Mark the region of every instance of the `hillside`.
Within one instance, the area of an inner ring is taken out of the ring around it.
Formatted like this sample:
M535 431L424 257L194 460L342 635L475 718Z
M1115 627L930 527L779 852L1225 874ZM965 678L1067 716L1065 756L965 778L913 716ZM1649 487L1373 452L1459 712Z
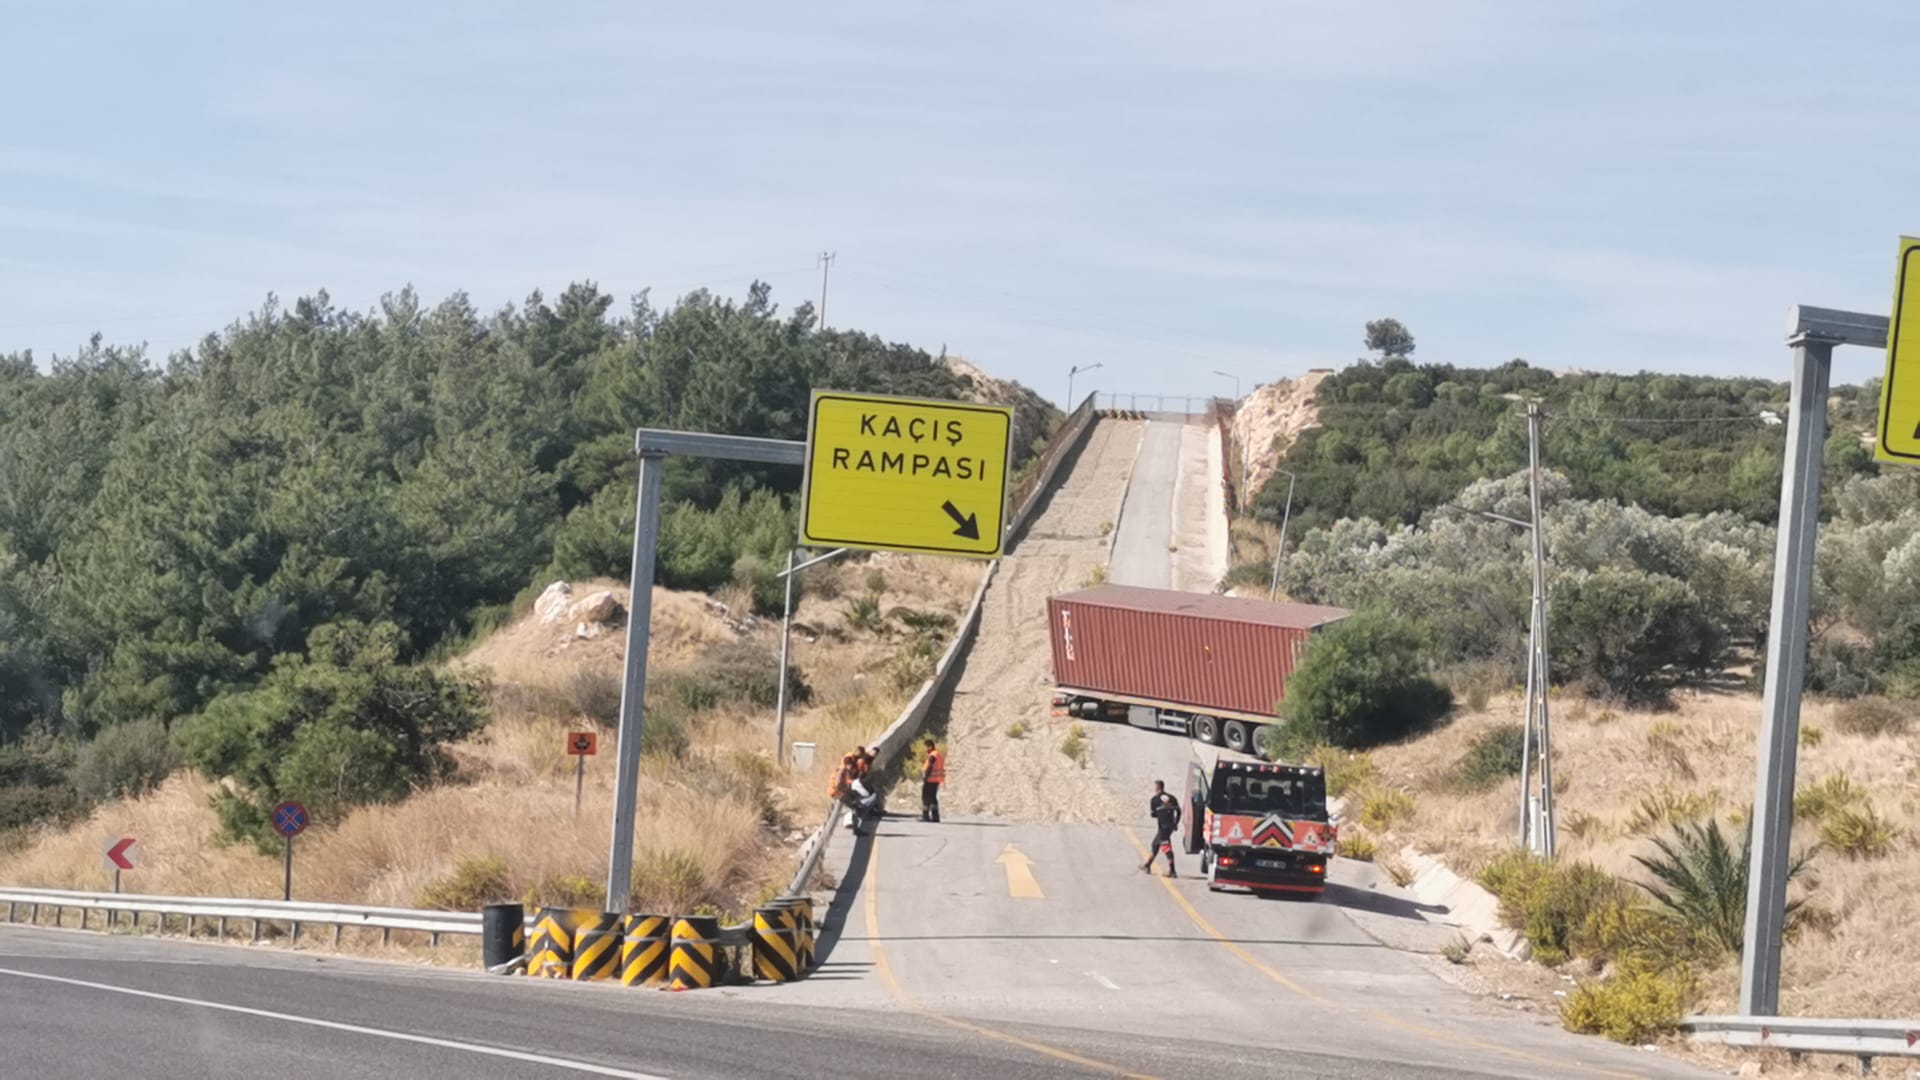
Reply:
M789 738L820 746L811 770L782 770L772 763L772 701L778 622L744 616L703 595L656 589L634 892L636 910L690 911L703 906L735 915L787 880L795 846L824 813L827 773L844 749L877 736L917 684L912 631L899 613L957 614L977 584L979 566L962 561L879 556L809 570L792 651L803 699L789 716ZM451 664L487 673L492 719L484 731L449 748L457 767L446 781L391 804L352 808L341 821L323 820L301 841L295 893L312 900L469 909L489 899L524 899L531 903L597 903L604 875L624 637L619 613L603 623L581 613L602 594L624 611L628 592L615 581L577 582L551 611L527 610ZM278 890L279 857L245 844L223 844L212 798L220 786L181 770L144 795L105 802L72 826L44 828L0 860L0 881L29 886L104 887L96 845L103 832L138 836L145 860L126 887L152 893L270 896ZM600 752L588 765L582 813L573 817L573 762L564 752L563 735L582 728L601 731ZM866 621L856 600L877 596L878 621Z
M1911 884L1920 873L1920 744L1911 707L1888 713L1858 704L1815 700L1804 707L1796 804L1795 848L1814 853L1810 871L1793 893L1808 899L1807 915L1785 949L1781 1003L1786 1014L1904 1018L1920 1015L1920 988L1908 974L1920 966L1920 936ZM1659 855L1654 840L1669 839L1675 824L1718 819L1738 841L1751 798L1758 695L1704 692L1678 695L1671 708L1649 711L1569 695L1554 702L1554 742L1560 861L1589 864L1628 881L1658 884L1635 857ZM1512 848L1517 827L1517 778L1508 772L1493 780L1471 770L1474 743L1519 723L1521 702L1504 695L1483 708L1462 708L1443 729L1347 760L1346 771L1373 776L1349 802L1362 814L1382 790L1401 790L1410 797L1403 814L1373 834L1388 853L1404 845L1443 856L1462 875L1484 871ZM1550 1011L1564 982L1532 980L1509 962L1481 952L1475 970ZM1698 1009L1710 1013L1734 1012L1738 958L1724 953L1703 972ZM1886 827L1884 843L1866 842L1853 828L1868 813ZM1583 962L1563 967L1582 982L1597 974Z
M182 764L235 781L220 805L225 836L261 836L265 808L284 796L353 804L389 801L450 774L448 748L485 725L489 708L481 688L438 664L527 604L550 580L625 576L634 514L632 430L644 426L801 440L813 388L1020 403L1026 430L1043 431L1058 415L1023 388L852 329L819 330L809 303L782 313L763 283L732 299L697 290L660 307L645 293L621 304L589 282L486 314L458 293L431 307L409 289L388 295L371 311L341 310L324 292L283 305L275 298L163 362L100 338L43 368L34 356L0 354L0 831L81 816L96 802L147 789ZM793 541L797 469L677 459L668 466L656 583L726 597L737 611L779 609L778 569ZM436 705L418 716L382 704L416 694ZM1031 457L1032 440L1014 442L1014 469Z

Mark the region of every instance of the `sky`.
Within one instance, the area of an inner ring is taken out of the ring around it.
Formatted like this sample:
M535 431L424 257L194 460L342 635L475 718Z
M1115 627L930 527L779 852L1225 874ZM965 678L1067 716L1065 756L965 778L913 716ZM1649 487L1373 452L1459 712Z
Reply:
M588 279L621 298L651 286L656 303L700 286L738 297L757 276L786 310L821 294L820 252L833 252L826 321L968 358L1059 400L1076 365L1076 391L1212 395L1360 357L1365 320L1393 315L1417 335L1417 361L1787 377L1783 332L1793 303L1887 311L1898 235L1920 232L1920 64L1920 3L1582 0L1278 0L740 3L236 4L0 0L8 46L0 94L0 351L69 356L95 331L163 358L278 296L284 301L320 290L359 311L409 283L431 302L460 289L488 309ZM1883 360L1858 348L1839 352L1836 382L1873 376Z

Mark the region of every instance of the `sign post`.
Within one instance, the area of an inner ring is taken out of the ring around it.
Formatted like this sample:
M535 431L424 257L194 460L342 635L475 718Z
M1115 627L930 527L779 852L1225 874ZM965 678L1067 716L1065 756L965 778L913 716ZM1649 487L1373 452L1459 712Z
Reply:
M816 391L813 395L801 515L801 544L819 547L849 547L997 559L1002 551L1012 413L1009 407Z
M283 901L291 901L293 838L305 830L309 822L308 812L300 802L286 801L274 807L271 817L274 830L283 837Z
M586 757L597 754L597 733L589 731L570 733L567 737L567 753L576 758L576 783L574 817L578 818L581 810L584 784L584 769Z
M113 892L117 894L122 891L121 872L135 868L138 864L137 839L131 836L119 837L110 836L103 839L102 847L104 868L111 872L113 880Z

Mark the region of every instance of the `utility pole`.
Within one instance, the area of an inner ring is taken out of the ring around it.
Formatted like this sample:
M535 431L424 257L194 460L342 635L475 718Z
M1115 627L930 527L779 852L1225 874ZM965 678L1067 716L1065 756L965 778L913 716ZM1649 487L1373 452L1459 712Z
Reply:
M1532 847L1536 853L1552 858L1556 849L1553 803L1549 709L1548 627L1544 569L1545 551L1542 512L1540 446L1543 415L1537 402L1528 405L1529 460L1533 591L1531 621L1534 629L1530 635L1529 685L1532 689L1527 726L1536 736L1535 752L1539 763L1539 823ZM1523 757L1523 777L1529 773ZM1527 808L1523 804L1523 823ZM1537 702L1537 714L1532 710Z
M1283 521L1274 554L1274 561L1270 584L1270 601L1277 600L1277 592L1281 571L1287 530L1290 519L1291 502L1296 478L1295 474L1283 469L1275 469L1276 474L1285 475L1290 479L1283 514Z
M832 252L822 252L819 258L819 264L822 272L821 289L821 295L819 307L819 330L826 330L827 291L830 268L837 254Z

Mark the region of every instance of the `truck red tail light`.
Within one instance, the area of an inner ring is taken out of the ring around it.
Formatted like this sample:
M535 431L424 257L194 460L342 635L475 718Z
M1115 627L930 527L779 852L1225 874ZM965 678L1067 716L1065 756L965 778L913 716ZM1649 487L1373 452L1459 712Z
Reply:
M1312 873L1319 874L1323 874L1325 870L1324 864L1320 863L1313 863L1308 865L1307 869Z
M1231 856L1220 856L1217 861L1222 867L1231 867L1237 865L1238 860Z

